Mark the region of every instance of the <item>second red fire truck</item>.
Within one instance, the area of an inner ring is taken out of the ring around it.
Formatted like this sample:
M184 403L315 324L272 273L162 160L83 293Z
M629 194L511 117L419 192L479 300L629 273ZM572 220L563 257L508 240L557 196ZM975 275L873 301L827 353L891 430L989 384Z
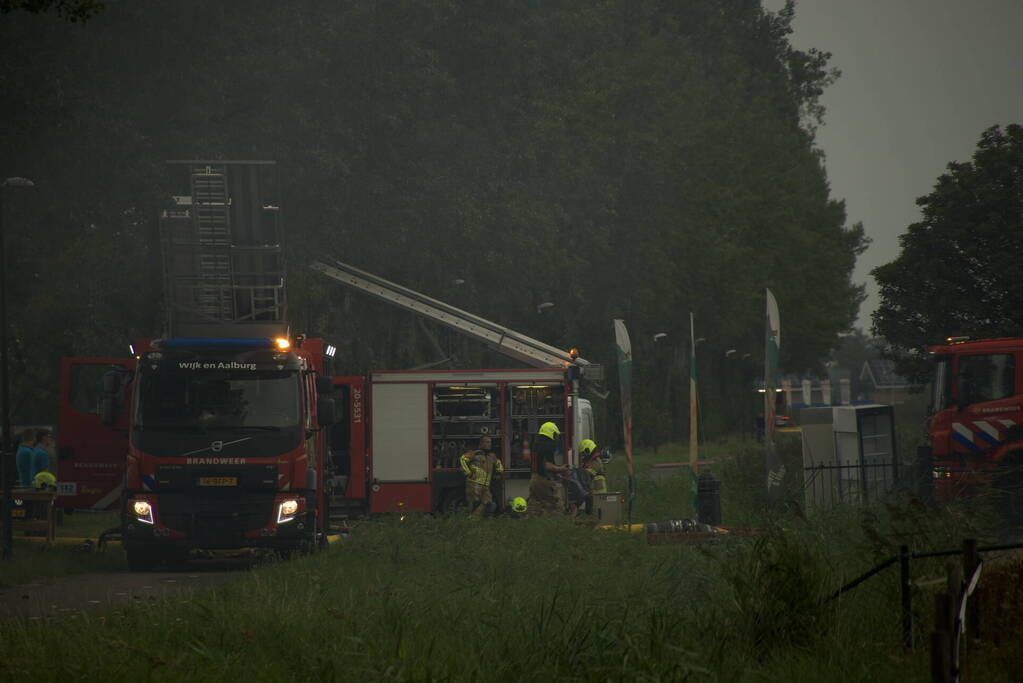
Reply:
M1023 372L1023 339L1014 338L971 341L966 338L950 338L946 344L929 348L934 363L927 433L928 441L922 452L932 460L936 498L946 500L994 488L998 495L998 504L1008 515L1023 516Z

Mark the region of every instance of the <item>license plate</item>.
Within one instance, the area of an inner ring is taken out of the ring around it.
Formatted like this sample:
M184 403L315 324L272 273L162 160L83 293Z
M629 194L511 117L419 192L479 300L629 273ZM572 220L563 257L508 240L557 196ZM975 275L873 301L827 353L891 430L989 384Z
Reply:
M212 486L216 487L227 486L237 486L237 477L199 477L199 486Z
M25 518L25 509L12 509L11 514L12 518Z

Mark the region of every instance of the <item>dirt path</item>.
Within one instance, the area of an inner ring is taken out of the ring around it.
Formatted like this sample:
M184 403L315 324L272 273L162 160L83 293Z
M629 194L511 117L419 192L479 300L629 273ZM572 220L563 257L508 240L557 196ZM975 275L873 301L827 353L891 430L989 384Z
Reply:
M206 560L191 563L179 571L137 573L118 571L74 575L44 583L26 584L0 589L0 619L19 617L31 619L71 618L83 611L104 611L127 605L146 606L165 599L186 600L201 592L236 579L253 566L251 560Z

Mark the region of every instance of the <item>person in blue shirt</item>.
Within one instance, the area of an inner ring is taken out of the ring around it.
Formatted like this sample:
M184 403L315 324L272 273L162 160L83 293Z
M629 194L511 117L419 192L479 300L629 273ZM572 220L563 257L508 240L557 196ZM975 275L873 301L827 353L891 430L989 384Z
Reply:
M50 434L47 430L39 430L36 437L36 442L34 445L32 459L32 478L29 483L31 487L36 474L49 469L50 461L50 453L49 449L53 447L53 440Z
M31 487L35 472L33 466L34 446L38 432L34 429L25 429L22 433L19 440L19 445L16 454L16 464L18 477L17 484L19 488L27 488Z

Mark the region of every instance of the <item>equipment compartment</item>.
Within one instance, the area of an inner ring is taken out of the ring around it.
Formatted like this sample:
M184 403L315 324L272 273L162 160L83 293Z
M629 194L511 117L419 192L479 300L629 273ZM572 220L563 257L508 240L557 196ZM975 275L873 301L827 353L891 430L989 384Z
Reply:
M435 418L445 417L456 418L487 418L496 417L496 389L488 387L436 387L433 393L433 414Z
M492 436L494 451L501 453L500 391L496 385L483 386L434 386L432 393L433 407L431 461L434 470L459 469L459 458L464 452L474 449L482 436Z

